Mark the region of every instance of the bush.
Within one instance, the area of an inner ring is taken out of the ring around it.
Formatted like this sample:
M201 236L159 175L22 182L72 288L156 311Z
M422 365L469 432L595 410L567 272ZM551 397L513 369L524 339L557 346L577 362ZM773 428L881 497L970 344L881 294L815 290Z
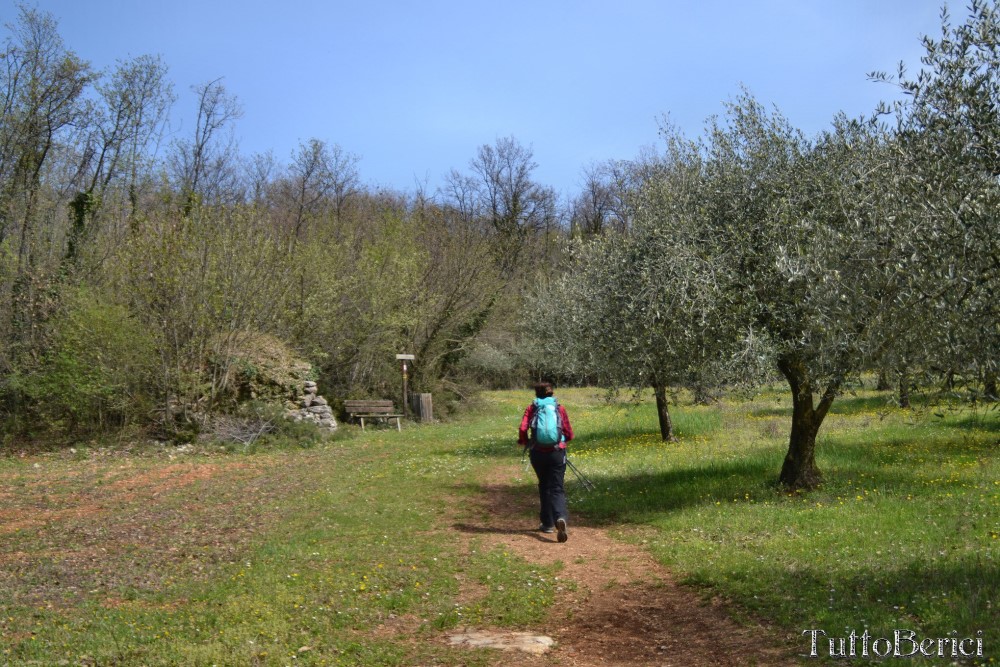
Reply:
M125 425L148 417L153 403L152 387L158 362L157 347L153 334L147 330L121 305L107 300L91 289L73 287L63 292L58 313L48 324L52 331L51 343L35 367L19 375L15 381L20 394L24 397L25 410L32 421L60 430Z

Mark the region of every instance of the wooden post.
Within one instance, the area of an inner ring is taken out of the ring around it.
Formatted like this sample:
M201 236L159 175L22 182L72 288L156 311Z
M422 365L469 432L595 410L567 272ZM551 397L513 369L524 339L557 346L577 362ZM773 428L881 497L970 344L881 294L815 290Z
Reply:
M433 422L432 394L428 393L419 394L420 418L422 422Z
M402 363L402 396L404 397L403 404L403 413L404 417L408 417L408 406L404 398L408 395L408 371L405 359Z
M433 422L432 394L428 393L411 393L409 397L411 410L413 411L413 418L421 422Z

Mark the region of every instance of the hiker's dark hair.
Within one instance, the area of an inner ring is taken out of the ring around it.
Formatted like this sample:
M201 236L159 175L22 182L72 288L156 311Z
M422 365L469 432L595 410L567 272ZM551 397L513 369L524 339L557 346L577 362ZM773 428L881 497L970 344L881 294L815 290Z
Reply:
M554 389L553 384L549 382L541 382L534 385L534 390L537 398L545 398L553 395Z

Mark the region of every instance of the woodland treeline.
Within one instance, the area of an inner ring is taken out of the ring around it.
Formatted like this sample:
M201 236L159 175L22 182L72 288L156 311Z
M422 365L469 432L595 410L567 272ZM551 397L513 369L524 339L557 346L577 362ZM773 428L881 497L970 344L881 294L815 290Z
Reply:
M401 193L363 186L358 157L323 139L304 141L286 164L271 154L242 155L233 137L243 109L219 79L195 86L196 122L190 135L167 138L167 120L177 98L164 61L148 55L121 62L110 72L96 72L63 43L53 16L24 6L4 45L0 82L3 110L0 140L0 404L5 432L26 435L53 429L76 432L145 423L165 431L188 430L200 412L233 408L239 376L254 373L247 346L285 347L310 362L325 394L332 397L397 396L400 372L394 354L405 351L417 355L411 387L459 399L481 385L522 381L526 363L514 340L520 299L541 265L553 267L566 232L556 193L534 181L532 151L511 137L478 148L465 171L453 170L440 192Z
M582 191L566 198L535 179L532 151L511 136L483 145L435 191L393 192L364 186L358 157L323 139L305 141L286 163L271 154L242 155L233 139L242 109L220 79L195 86L197 121L190 135L166 138L166 123L177 98L165 63L151 55L120 62L111 72L96 72L62 42L52 16L23 6L7 37L0 69L0 338L0 407L6 437L138 426L169 433L187 429L207 412L232 410L240 401L239 378L255 373L248 348L280 346L309 361L325 393L338 398L397 395L396 352L416 354L413 387L438 394L436 401L460 400L481 387L518 385L543 374L565 381L654 389L664 438L673 437L668 407L672 389L687 387L708 401L725 388L781 375L795 401L789 451L780 479L789 487L811 487L822 479L815 463L815 437L832 402L862 373L877 373L905 399L913 387L935 387L974 401L995 397L999 340L996 292L1000 278L1000 115L1000 20L992 3L974 2L959 24L943 12L941 34L924 38L925 55L919 73L871 74L902 97L862 118L832 117L829 130L810 138L744 90L696 137L686 137L664 121L659 149L627 160L587 166Z

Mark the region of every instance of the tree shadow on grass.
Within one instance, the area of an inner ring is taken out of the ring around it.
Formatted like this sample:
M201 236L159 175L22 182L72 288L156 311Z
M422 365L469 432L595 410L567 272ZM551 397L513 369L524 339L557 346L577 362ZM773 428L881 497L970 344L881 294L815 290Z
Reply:
M1000 608L994 602L1000 594L1000 572L996 564L978 554L951 555L939 561L920 559L897 563L868 560L865 566L852 569L850 564L819 561L817 565L804 568L785 568L763 565L742 573L743 581L736 584L745 591L741 596L752 610L772 618L781 618L786 625L822 629L832 637L845 637L852 627L859 637L866 629L872 638L893 637L893 630L912 630L922 637L976 637L976 631L984 630L984 656L995 655L1000 646L994 628L1000 627ZM712 585L712 574L697 578Z
M571 514L581 514L589 525L597 527L627 523L645 523L656 515L693 506L714 504L721 500L743 499L747 494L776 493L777 469L770 460L738 460L724 463L655 472L600 477L577 464L583 474L597 486L589 492L570 470L566 474L566 490ZM501 484L465 483L453 486L456 492L467 498L466 506L471 515L481 519L472 522L466 518L452 524L456 530L469 533L516 534L531 534L545 542L547 537L524 527L537 519L537 490L533 476L529 482Z
M988 412L980 412L963 416L963 417L947 421L946 424L951 427L969 431L979 431L993 433L1000 432L1000 411L995 407L991 407Z
M584 434L571 443L569 458L597 489L587 491L571 470L566 471L566 486L571 512L583 514L592 525L650 522L660 514L699 506L783 498L788 494L777 482L786 446L780 445L728 459L722 451L717 459L688 464L671 456L659 462L651 458L649 468L643 469L640 457L629 457L627 471L614 473L616 451L647 451L653 454L661 446L653 434L639 430L609 428ZM999 446L990 439L962 437L946 427L932 434L923 429L911 431L895 429L874 436L871 432L823 434L817 450L818 466L826 481L815 493L826 496L846 493L853 497L856 490L849 481L865 478L865 483L891 494L905 495L913 490L925 494L928 460L945 462L957 456L990 457ZM531 482L505 487L512 492L505 502L528 499L518 529L537 501L533 476L529 470L524 475ZM480 455L484 448L509 463L521 450L492 441L473 445ZM497 492L496 488L470 484L468 490L473 496ZM470 450L461 446L441 453L457 457ZM634 437L643 436L645 444L636 446Z
M779 417L791 419L792 413L792 407L790 401L787 406L757 407L748 411L750 415L757 418L770 417Z
M659 514L694 507L726 503L784 499L789 493L777 482L785 450L781 445L771 450L748 454L740 458L712 460L696 465L609 475L588 466L586 459L576 461L577 466L598 488L590 493L580 488L571 496L572 506L583 512L594 522L602 524L648 522ZM832 438L820 444L817 450L818 465L826 481L813 493L824 495L847 493L853 496L857 489L849 484L867 474L866 483L890 494L926 493L927 460L940 460L942 464L959 456L989 456L997 452L997 444L979 440L950 438L945 434L931 441L915 436L884 440L875 445L867 439ZM567 490L576 483L567 471Z
M868 413L889 410L898 407L891 394L870 396L853 396L849 395L836 397L830 409L831 414L849 415L859 413Z
M861 413L877 413L897 409L898 405L891 394L886 395L864 396L840 396L835 399L830 409L830 414L845 415L851 415ZM782 404L765 407L752 407L749 412L753 417L786 417L790 419L792 415L792 406L790 398L784 397ZM924 407L926 400L920 397L912 397L912 401L915 407Z
M578 493L574 505L597 525L628 523L644 523L658 514L692 507L713 505L718 502L729 502L746 498L748 494L757 497L779 493L776 482L779 465L769 458L755 457L750 458L654 472L645 472L615 476L587 475L597 487L594 491Z
M1000 443L987 438L977 438L955 433L944 426L932 433L922 430L916 430L911 433L882 434L873 441L872 437L865 433L821 435L817 447L818 457L836 462L849 464L853 467L876 468L883 466L920 467L925 465L924 460L939 460L943 463L957 456L987 456L1000 452Z
M586 463L576 462L577 467L597 488L587 491L572 471L567 470L565 485L571 513L582 513L590 525L598 526L626 523L643 523L652 515L693 506L714 504L719 499L743 498L747 493L774 493L777 470L773 461L750 459L655 472L615 476L600 476L594 471L586 470ZM502 484L464 483L453 486L456 492L467 498L466 506L473 516L481 517L481 521L462 520L453 524L453 528L467 532L483 532L507 534L525 534L525 522L536 521L538 497L533 475L529 472L530 482Z

